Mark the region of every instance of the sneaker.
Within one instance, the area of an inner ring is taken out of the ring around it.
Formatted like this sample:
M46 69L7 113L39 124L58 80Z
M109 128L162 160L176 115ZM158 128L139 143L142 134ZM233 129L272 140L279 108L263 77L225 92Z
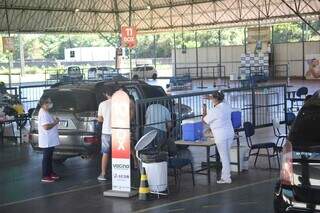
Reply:
M106 175L100 175L100 177L99 175L97 179L100 181L106 181L107 180Z
M42 181L40 182L51 183L56 181L51 177L44 177L40 180Z
M227 180L225 180L221 179L216 182L219 184L231 184L232 182L232 180L231 179Z
M56 173L52 172L50 176L52 179L56 180L60 179L60 178Z

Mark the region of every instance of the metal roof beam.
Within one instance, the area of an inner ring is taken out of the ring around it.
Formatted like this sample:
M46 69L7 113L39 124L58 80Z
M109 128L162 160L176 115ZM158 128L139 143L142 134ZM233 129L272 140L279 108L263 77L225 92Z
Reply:
M300 18L304 23L308 25L309 28L310 26L310 30L311 29L317 34L320 36L320 32L317 31L305 18L301 15L299 10L300 6L295 8L297 9L296 10L288 4L285 0L281 0L286 6ZM298 0L294 0L295 2ZM300 0L299 3L300 5ZM319 16L319 11L318 14Z

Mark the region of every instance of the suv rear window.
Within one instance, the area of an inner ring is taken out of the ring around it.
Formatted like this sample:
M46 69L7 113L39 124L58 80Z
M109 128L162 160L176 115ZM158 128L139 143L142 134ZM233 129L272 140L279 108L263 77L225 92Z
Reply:
M76 75L81 74L80 68L78 67L68 67L68 74L71 75Z
M314 95L312 98L307 101L300 111L294 123L290 132L289 139L292 143L293 147L300 148L308 148L316 146L320 146L320 133L319 129L320 121L320 98L318 95Z
M141 87L143 91L145 98L149 98L160 97L166 96L166 94L162 87L158 86L142 85L141 86Z
M83 90L57 90L49 91L51 90L44 92L44 94L49 96L51 99L53 103L53 110L56 111L62 110L63 111L86 112L89 111L96 111L98 107L96 97L94 93L89 91Z

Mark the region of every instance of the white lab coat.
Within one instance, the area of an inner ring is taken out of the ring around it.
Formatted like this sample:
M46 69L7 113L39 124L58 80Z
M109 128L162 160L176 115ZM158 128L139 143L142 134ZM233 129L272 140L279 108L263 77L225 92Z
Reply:
M203 119L205 123L209 124L216 144L219 152L222 165L222 174L221 179L226 181L230 180L230 149L233 142L234 135L234 131L231 120L231 115L232 109L227 103L223 102L208 110L207 115Z

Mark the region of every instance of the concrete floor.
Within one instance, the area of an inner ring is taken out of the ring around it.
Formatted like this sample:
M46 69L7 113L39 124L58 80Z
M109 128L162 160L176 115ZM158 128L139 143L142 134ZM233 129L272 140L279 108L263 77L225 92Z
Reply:
M242 175L232 174L233 183L229 185L217 185L215 182L215 173L212 171L212 184L208 187L206 176L202 176L196 175L196 186L193 188L190 174L183 174L181 184L180 190L174 186L173 178L169 178L170 192L169 196L149 201L139 201L136 197L131 199L107 198L102 196L103 191L111 188L111 182L100 183L96 180L99 162L97 158L89 160L85 160L78 158L69 159L62 165L56 165L56 170L62 177L61 181L51 184L45 184L40 182L41 169L41 154L35 153L28 144L18 146L6 145L0 148L0 213L30 212L34 213L67 212L94 212L94 213L105 212L214 212L228 213L233 212L253 212L268 213L272 212L272 194L275 182L279 175L278 169L268 170L265 160L261 159L258 163L258 168L250 168L249 171L240 174ZM257 130L256 142L274 141L271 127ZM190 149L196 162L201 162L204 156L204 149Z

